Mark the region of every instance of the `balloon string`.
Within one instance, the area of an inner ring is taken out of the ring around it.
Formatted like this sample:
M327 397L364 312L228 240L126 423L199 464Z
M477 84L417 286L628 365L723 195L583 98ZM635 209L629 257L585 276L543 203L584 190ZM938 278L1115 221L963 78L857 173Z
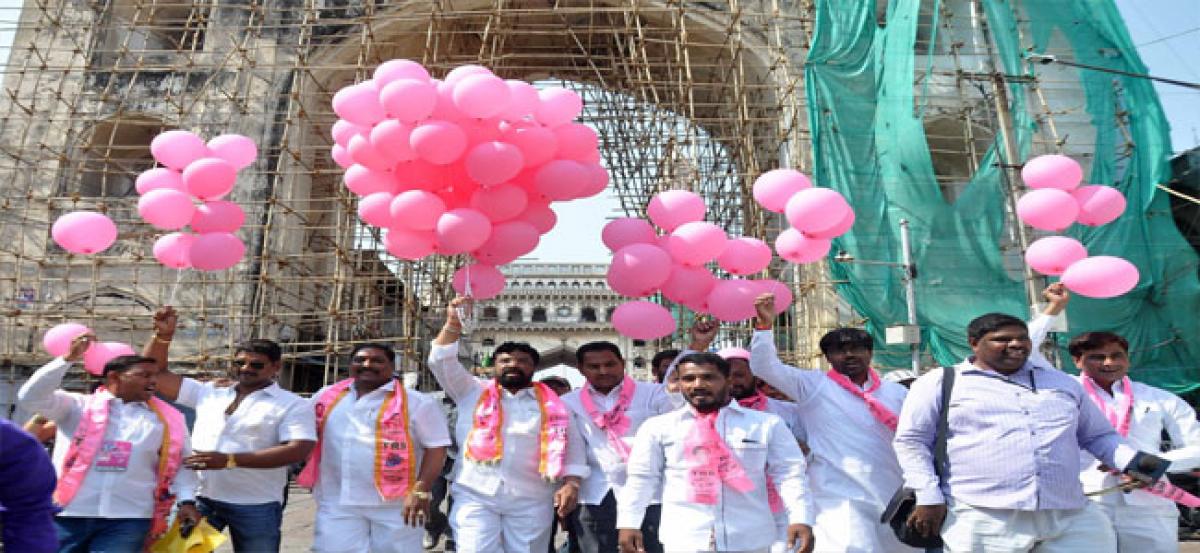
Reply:
M187 270L185 269L181 269L177 271L177 277L173 286L166 305L170 306L174 306L178 290L180 286L184 272Z

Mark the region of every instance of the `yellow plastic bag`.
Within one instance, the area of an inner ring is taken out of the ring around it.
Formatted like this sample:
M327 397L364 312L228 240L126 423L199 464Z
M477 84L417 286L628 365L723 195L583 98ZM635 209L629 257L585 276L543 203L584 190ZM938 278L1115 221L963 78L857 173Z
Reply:
M183 538L181 534L179 519L176 518L169 530L149 548L151 553L211 553L227 539L224 535L209 524L203 517L187 538Z

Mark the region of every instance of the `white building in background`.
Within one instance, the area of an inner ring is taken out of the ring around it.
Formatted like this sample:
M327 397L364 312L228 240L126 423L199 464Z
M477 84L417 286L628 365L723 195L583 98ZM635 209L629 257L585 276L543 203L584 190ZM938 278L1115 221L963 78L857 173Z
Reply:
M509 341L529 343L542 354L540 368L553 367L560 364L576 366L575 352L578 347L592 341L609 341L617 344L623 352L629 374L636 379L649 380L649 362L656 352L655 343L629 339L620 335L613 329L609 321L611 312L626 299L611 290L605 280L607 265L578 263L516 263L501 268L508 281L505 290L498 297L479 302L475 308L476 321L468 340L477 365L484 364L496 345Z

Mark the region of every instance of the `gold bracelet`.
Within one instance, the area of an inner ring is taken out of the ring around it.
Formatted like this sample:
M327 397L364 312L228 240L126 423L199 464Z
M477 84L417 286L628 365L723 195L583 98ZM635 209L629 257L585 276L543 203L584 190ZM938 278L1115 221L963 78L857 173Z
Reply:
M152 336L153 341L169 345L172 341L171 339L164 339L160 337L157 333L153 333Z
M446 325L442 327L442 331L447 332L458 334L461 334L462 330L461 327L453 327Z
M415 499L424 500L429 500L432 496L431 492L425 491L421 491L415 489L408 494Z

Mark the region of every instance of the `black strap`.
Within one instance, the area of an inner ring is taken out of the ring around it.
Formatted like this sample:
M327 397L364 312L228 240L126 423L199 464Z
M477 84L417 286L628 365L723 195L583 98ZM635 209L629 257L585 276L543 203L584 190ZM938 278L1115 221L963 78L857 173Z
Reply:
M948 425L948 413L956 372L954 366L942 368L942 392L939 418L937 423L934 450L934 469L940 482L945 482L949 471L949 467L947 451Z

